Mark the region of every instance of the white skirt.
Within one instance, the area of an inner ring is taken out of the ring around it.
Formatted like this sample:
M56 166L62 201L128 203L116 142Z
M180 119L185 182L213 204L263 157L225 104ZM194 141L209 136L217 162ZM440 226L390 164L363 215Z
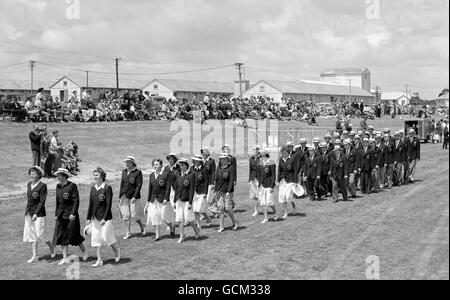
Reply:
M94 218L92 221L91 242L91 246L94 247L99 247L103 245L101 244L107 244L105 245L110 246L118 242L116 238L112 220L108 220L105 224L106 225L101 225L101 222Z
M292 183L288 184L284 179L282 179L279 185L279 203L289 203L293 202L293 194L292 189L295 184L296 183Z
M177 202L176 215L176 222L178 223L182 223L187 224L195 221L195 217L193 209L188 209L189 202L183 202L179 201Z
M135 203L133 204L132 204L130 199L127 199L125 195L123 195L120 200L119 205L120 212L122 219L127 221L128 220L132 219L141 220L143 217L143 208L141 199L136 199Z
M208 207L207 196L205 195L199 195L196 193L194 193L193 202L193 207L194 213L207 213L208 211Z
M45 236L45 217L40 217L34 222L32 221L32 217L27 214L25 217L25 220L23 236L23 242L28 243L33 243L38 241L39 240L46 242L50 240Z
M267 188L261 187L259 193L259 202L261 206L269 206L267 207L275 206L274 198L273 193L271 190L271 188Z
M258 180L255 179L249 183L249 199L252 200L258 200L259 196L260 196L259 185Z
M147 226L151 224L154 226L159 226L163 224L162 219L162 210L163 204L162 204L155 200L153 203L149 203L148 206L147 222Z
M172 187L171 189L170 196L170 202L165 205L162 206L161 211L161 215L162 221L168 224L174 223L175 221L175 216L176 218L174 207L173 209L174 204L175 192Z

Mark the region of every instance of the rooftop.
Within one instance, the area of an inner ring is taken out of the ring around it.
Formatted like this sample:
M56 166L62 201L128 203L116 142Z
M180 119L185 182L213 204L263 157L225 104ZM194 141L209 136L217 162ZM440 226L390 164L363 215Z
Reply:
M321 74L322 75L337 75L356 74L360 74L367 71L368 73L369 71L367 68L363 67L354 67L352 68L328 68L322 71Z
M155 79L150 82L146 84L144 88L152 84L156 81L162 84L171 90L175 92L195 92L204 93L209 92L213 93L234 94L234 83L230 83L213 81L192 81L188 80L166 79Z

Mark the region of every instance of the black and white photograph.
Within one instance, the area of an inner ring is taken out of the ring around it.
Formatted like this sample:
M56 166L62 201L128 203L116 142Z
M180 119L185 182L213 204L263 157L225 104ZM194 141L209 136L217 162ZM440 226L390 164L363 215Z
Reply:
M354 281L449 280L449 0L141 0L0 0L0 280L110 280L179 282L171 287L151 286L173 296L277 296L281 289L270 282L287 282L283 290L292 288L290 281L350 280Z

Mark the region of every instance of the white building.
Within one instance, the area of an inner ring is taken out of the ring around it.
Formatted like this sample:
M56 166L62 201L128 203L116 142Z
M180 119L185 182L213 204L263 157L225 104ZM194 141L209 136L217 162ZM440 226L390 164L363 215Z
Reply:
M71 77L65 76L56 81L53 85L50 86L50 92L52 97L57 97L67 103L73 92L76 91L79 98L84 90L91 90L93 98L97 97L100 92L110 90L116 90L116 80L112 78L111 79L91 77L88 81L86 78ZM119 84L119 92L129 90L127 91L132 91L141 89L144 85L145 81L130 80L124 79L120 79Z
M328 68L323 71L320 76L322 81L336 83L349 86L350 84L354 87L358 87L368 92L372 91L371 90L371 75L370 71L366 68Z
M391 105L395 104L401 106L406 106L410 104L411 100L411 95L404 92L383 92L381 95L381 101Z
M289 98L298 101L310 101L316 103L328 103L344 101L349 101L350 102L364 100L365 103L370 104L375 102L375 98L373 95L358 87L354 87L351 89L347 86L339 84L335 84L311 81L297 81L293 82L283 81L262 80L251 86L248 90L243 93L243 97L257 97L261 96L273 98L275 102L281 102L282 98L288 99Z
M194 96L199 100L203 100L208 92L211 97L219 95L221 96L230 97L235 95L235 84L231 82L230 83L211 81L212 82L202 81L179 80L175 79L154 79L143 87L144 92L148 91L151 96L163 97L169 99L175 96L181 100L191 100ZM239 82L236 82L237 88L239 88Z

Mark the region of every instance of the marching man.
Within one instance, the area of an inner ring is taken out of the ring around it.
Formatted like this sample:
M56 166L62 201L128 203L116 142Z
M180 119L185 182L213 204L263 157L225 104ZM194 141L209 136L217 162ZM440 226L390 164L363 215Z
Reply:
M414 128L409 130L408 157L408 162L409 167L407 176L407 180L412 183L414 182L414 178L413 177L415 173L416 167L417 162L420 161L420 140L415 136L415 132Z

